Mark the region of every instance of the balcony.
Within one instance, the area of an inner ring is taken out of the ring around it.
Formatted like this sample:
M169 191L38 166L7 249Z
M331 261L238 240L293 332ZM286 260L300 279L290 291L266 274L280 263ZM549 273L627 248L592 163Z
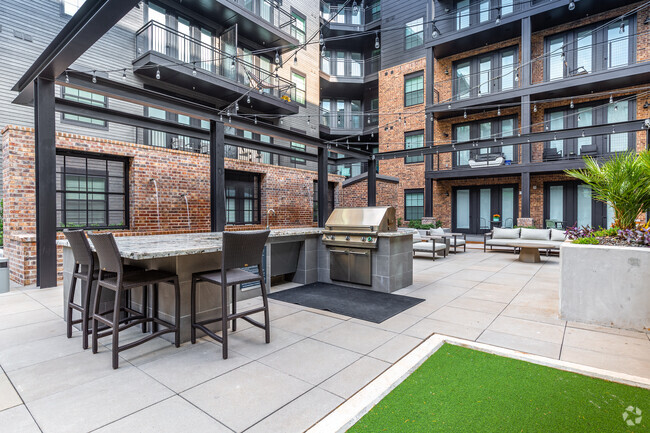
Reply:
M183 0L182 5L191 9L210 20L221 23L229 27L236 25L238 34L249 40L257 42L267 47L283 47L282 50L288 50L293 45L298 45L299 41L291 35L291 24L295 21L290 12L281 7L277 0L214 0L210 1L200 0Z
M158 23L151 21L136 32L136 58L133 62L135 73L144 78L148 79L148 83L161 87L168 86L180 87L195 94L206 95L209 99L213 94L227 105L247 93L251 103L240 102L242 108L253 108L259 112L288 115L298 113L298 104L294 102L296 90L292 82L273 73L270 64L266 71L255 64L261 64L255 56L247 56L250 61L246 61L231 54Z
M364 112L360 111L356 112L344 111L334 112L321 108L320 121L320 127L321 136L325 138L344 135L365 135L376 131L378 123L378 117L377 110L369 110Z
M366 6L360 2L361 6L356 6L340 7L340 5L331 4L321 0L320 5L320 16L323 23L327 22L331 19L327 27L332 31L334 35L348 31L372 30L372 29L380 26L381 20L381 7L380 1L376 1Z
M378 79L378 74L380 66L380 56L378 55L363 59L360 53L349 53L343 58L332 58L327 52L326 56L321 56L320 73L321 78L330 83L355 84L361 84L370 82ZM356 58L351 55L358 54Z

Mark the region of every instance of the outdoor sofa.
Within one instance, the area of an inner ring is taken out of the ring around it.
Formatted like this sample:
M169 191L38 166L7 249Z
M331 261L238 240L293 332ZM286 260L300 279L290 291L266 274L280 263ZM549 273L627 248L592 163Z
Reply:
M417 229L407 228L398 228L399 231L412 233L413 237L413 256L417 253L427 253L432 255L433 260L435 260L437 254L447 257L450 247L449 238L444 238L440 239L430 238L425 242Z
M542 242L554 245L554 247L546 250L547 256L550 251L559 251L560 245L565 241L566 237L564 230L552 229L511 228L513 229L494 228L492 231L484 234L484 253L489 245L491 250L495 247L500 247L511 248L516 252L517 248L507 245L513 242L522 243L529 243L533 244Z

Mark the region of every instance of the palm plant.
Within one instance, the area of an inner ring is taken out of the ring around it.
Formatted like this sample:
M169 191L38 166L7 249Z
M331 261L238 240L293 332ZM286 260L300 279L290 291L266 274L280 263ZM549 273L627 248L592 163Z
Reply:
M633 152L619 153L609 158L599 165L597 161L589 156L585 158L585 169L565 170L568 175L578 179L591 186L594 199L610 204L614 210L615 218L614 226L623 229L631 229L635 227L635 221L639 214L650 208L650 151L645 151L637 155Z

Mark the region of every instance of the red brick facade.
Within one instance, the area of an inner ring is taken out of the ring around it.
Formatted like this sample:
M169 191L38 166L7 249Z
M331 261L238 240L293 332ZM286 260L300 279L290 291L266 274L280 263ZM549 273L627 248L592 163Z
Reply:
M367 180L363 180L358 182L342 186L340 205L343 207L364 207L368 205L367 194ZM387 181L378 178L376 183L377 193L376 202L378 206L392 206L397 208L399 201L399 184L395 182Z
M57 133L57 148L90 153L123 156L129 159L129 230L116 231L116 235L210 231L209 157L206 155L64 133ZM10 276L13 281L25 285L34 284L36 272L34 154L34 129L9 126L2 130L4 219L4 251L9 260ZM273 208L276 214L271 220L271 226L313 226L313 193L317 172L238 160L225 159L225 169L259 173L261 177L261 220L259 225L228 226L226 230L252 229L266 226L266 209ZM339 201L342 177L329 174L329 181L336 183L335 204ZM158 224L154 186L150 179L155 179L159 188L160 211L160 230ZM189 203L191 228L188 228L187 213L182 194L186 194Z

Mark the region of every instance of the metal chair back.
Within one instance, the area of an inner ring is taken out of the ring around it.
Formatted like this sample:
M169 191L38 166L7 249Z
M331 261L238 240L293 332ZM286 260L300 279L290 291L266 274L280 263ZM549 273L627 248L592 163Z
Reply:
M94 265L94 257L89 243L84 230L79 229L73 230L65 229L63 232L71 247L75 262L80 265L85 265L90 267L91 270Z
M222 270L226 270L231 269L257 265L261 265L263 249L270 233L270 230L259 230L255 231L233 232L223 232L222 257Z
M102 233L100 234L90 234L88 235L94 246L98 256L100 269L104 271L116 273L118 277L118 281L121 277L123 272L123 264L113 233Z

